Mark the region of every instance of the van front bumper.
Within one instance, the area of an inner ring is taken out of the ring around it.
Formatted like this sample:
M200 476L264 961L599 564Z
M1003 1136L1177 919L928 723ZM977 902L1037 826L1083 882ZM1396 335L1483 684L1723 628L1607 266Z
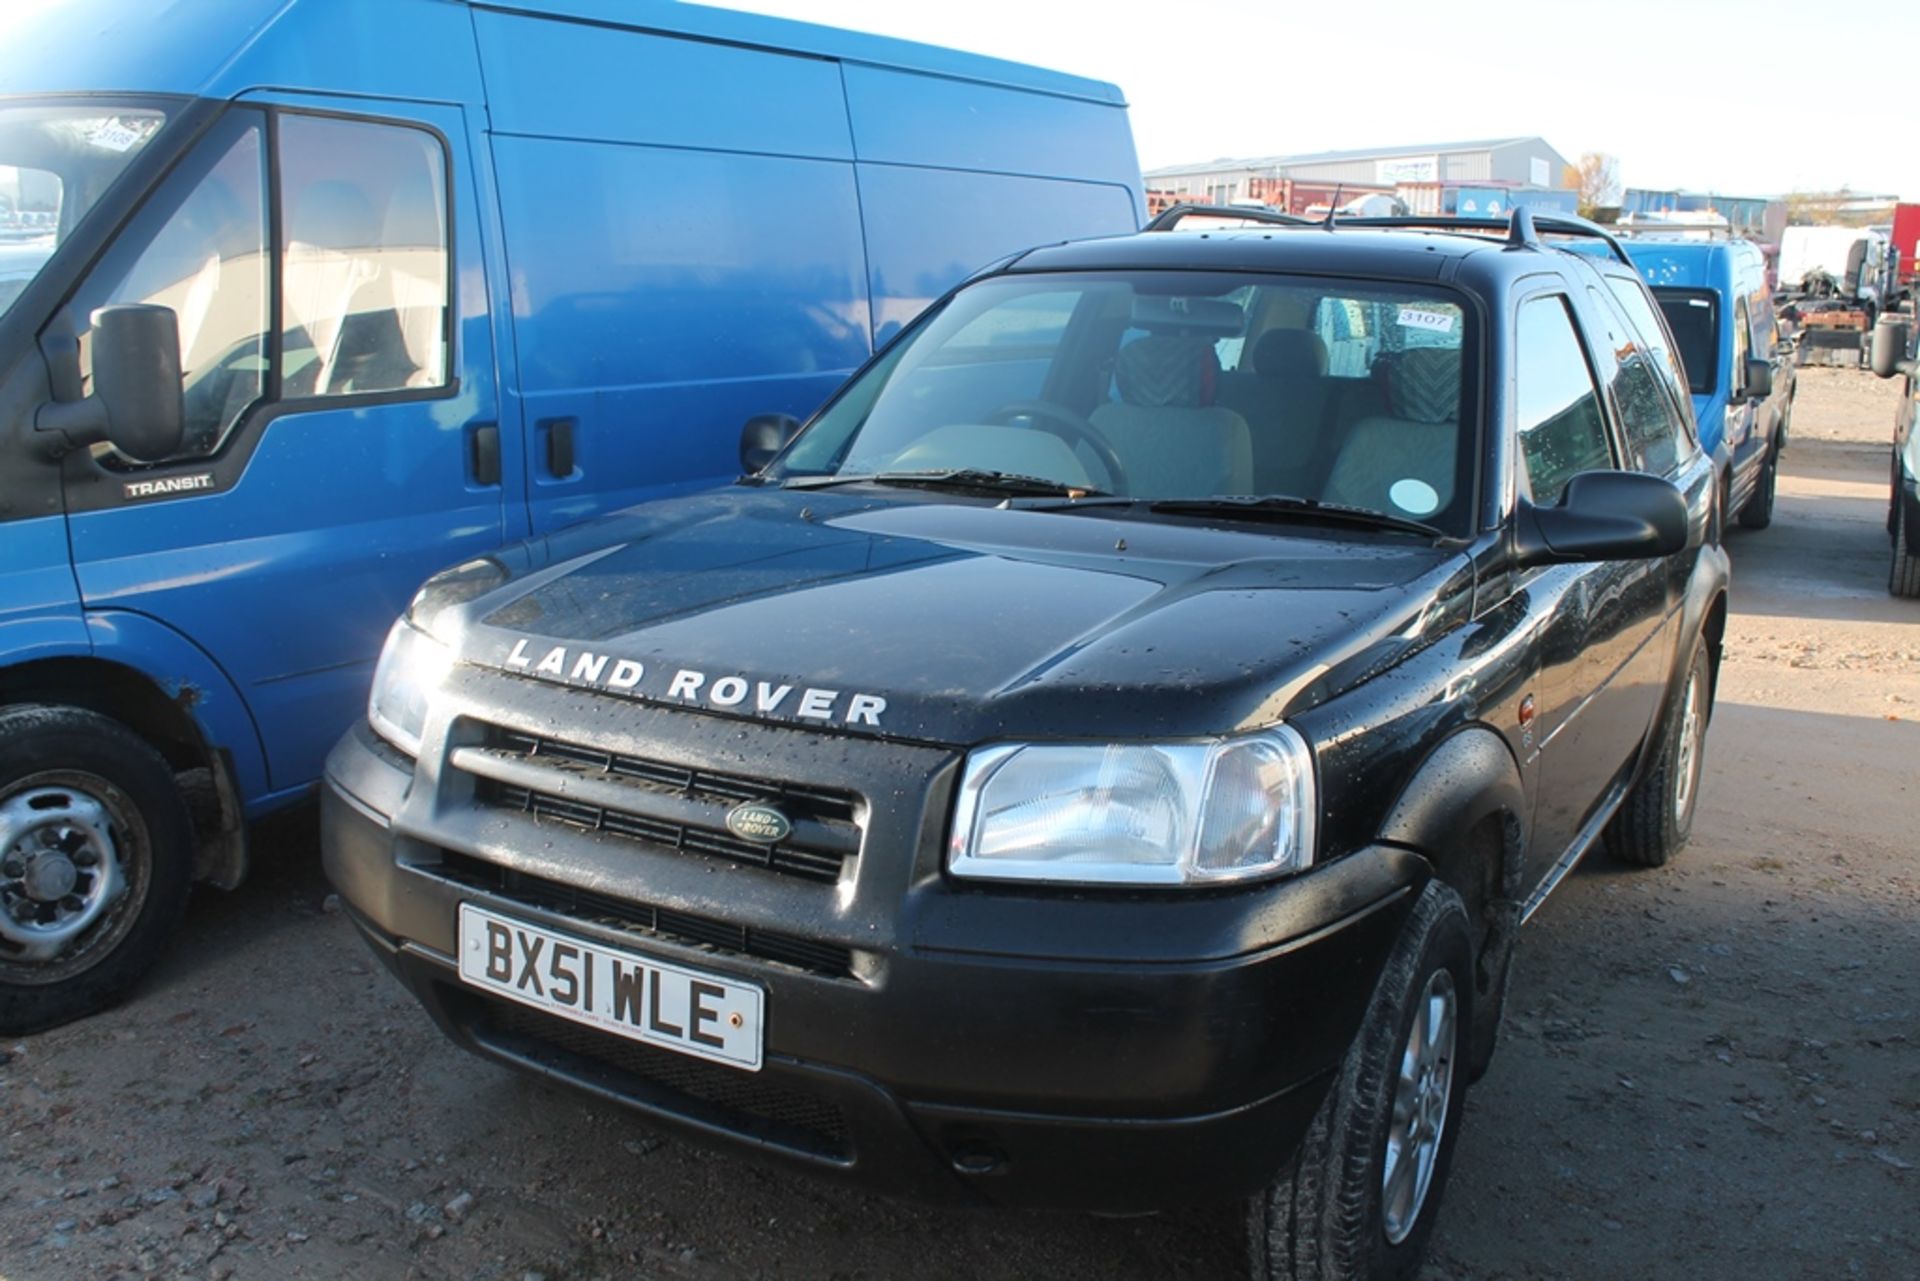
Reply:
M411 764L361 726L330 757L322 807L324 867L368 943L454 1041L480 1055L584 1089L702 1138L917 1199L1134 1212L1227 1200L1262 1188L1299 1142L1347 1051L1388 953L1427 874L1425 861L1400 849L1369 848L1282 883L1189 895L1108 895L952 886L938 876L897 893L903 924L840 975L634 929L487 871L492 865L422 841L393 822L411 785ZM757 984L765 991L765 1066L756 1074L656 1049L503 1001L461 982L454 957L462 902L614 947ZM597 838L549 823L539 828L543 847ZM1164 955L1155 938L1205 939L1185 960ZM636 900L655 888L635 881Z

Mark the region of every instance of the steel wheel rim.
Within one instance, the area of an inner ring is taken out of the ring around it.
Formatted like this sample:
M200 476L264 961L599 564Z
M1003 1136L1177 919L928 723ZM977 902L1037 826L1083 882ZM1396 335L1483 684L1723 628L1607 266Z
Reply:
M1451 971L1439 969L1429 979L1421 995L1401 1053L1381 1177L1383 1224L1388 1243L1399 1246L1412 1233L1430 1191L1450 1108L1457 1036L1457 999Z
M28 985L53 984L86 970L120 943L132 927L148 890L146 830L130 797L106 779L86 772L55 770L26 776L0 796L0 980Z
M1690 674L1684 697L1674 802L1674 816L1677 821L1684 821L1689 813L1696 793L1703 760L1702 741L1705 719L1703 704L1704 689L1697 670Z

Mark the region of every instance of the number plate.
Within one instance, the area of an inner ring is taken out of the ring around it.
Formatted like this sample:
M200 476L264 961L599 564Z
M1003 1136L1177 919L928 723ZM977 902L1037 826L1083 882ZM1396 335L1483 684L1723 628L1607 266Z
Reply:
M763 991L758 987L502 917L469 904L461 904L459 922L459 972L464 983L609 1033L757 1072L762 1065Z

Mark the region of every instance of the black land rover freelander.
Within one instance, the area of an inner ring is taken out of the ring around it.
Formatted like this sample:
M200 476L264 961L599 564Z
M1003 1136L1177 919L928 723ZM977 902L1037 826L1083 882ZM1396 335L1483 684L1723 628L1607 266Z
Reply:
M1623 311L1606 276L1642 288L1631 265L1565 253L1547 238L1599 229L1518 213L1511 225L1353 222L1150 233L1034 250L979 276L930 309L791 439L782 422L750 423L738 485L648 504L454 568L425 585L381 657L367 721L333 751L324 808L326 868L374 948L457 1042L490 1058L565 1080L700 1136L908 1195L1120 1212L1244 1198L1256 1277L1407 1276L1429 1234L1469 1082L1488 1064L1516 929L1597 837L1630 863L1660 864L1687 840L1727 606L1713 468L1697 447L1670 335Z

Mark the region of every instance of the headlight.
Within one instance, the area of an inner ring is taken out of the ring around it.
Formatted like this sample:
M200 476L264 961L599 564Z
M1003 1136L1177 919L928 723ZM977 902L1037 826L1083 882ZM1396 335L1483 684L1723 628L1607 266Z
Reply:
M1094 884L1165 885L1218 883L1298 871L1311 863L1314 845L1313 783L1309 749L1297 731L1280 726L1251 735L1221 740L1156 744L1019 744L991 746L968 757L949 846L949 869L959 877Z
M369 700L369 721L377 733L410 756L418 755L430 700L439 688L452 664L452 651L404 619L394 624L376 668Z

